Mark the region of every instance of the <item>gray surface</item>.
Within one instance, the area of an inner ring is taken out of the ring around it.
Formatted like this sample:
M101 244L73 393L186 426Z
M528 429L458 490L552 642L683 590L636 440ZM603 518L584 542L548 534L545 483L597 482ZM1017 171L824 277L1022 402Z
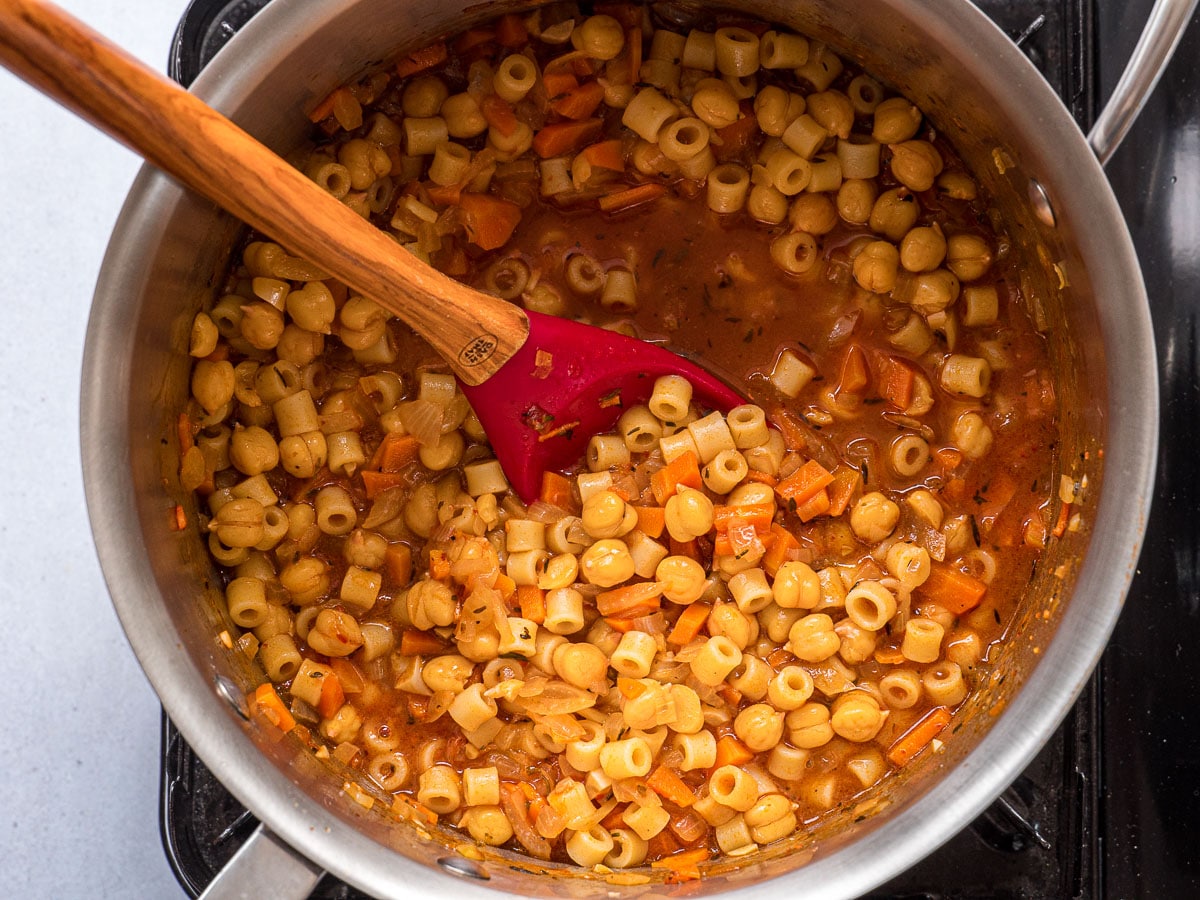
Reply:
M0 185L2 299L0 303L0 456L9 468L0 485L0 606L5 613L6 683L0 691L7 725L0 747L0 896L28 898L120 897L171 898L183 896L162 853L157 821L159 706L121 632L101 577L84 508L78 429L80 361L90 298L108 236L139 163L135 157L0 69L0 157L4 172ZM172 32L187 0L56 0L62 6L157 69L163 70Z

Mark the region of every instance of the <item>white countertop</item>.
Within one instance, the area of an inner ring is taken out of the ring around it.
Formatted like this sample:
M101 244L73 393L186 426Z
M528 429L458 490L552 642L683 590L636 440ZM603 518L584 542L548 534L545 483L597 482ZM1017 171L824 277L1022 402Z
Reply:
M184 896L165 859L157 825L160 707L127 643L108 598L91 539L82 486L78 421L80 365L91 294L111 229L140 160L0 68L0 108L6 125L0 132L0 214L3 218L0 315L0 455L9 471L0 482L0 608L5 614L6 684L0 692L6 725L0 756L0 895L22 898L130 897L169 898ZM59 4L155 68L163 72L172 34L187 0L58 0Z

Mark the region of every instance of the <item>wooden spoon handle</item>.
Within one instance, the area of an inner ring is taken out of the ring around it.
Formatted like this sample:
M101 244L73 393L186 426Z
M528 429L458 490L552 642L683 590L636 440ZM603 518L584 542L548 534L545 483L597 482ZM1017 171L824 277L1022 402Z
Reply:
M394 313L425 338L446 358L457 375L468 384L481 384L517 351L528 335L528 319L518 307L468 288L427 266L206 104L140 63L55 6L38 0L0 0L0 63L186 185Z

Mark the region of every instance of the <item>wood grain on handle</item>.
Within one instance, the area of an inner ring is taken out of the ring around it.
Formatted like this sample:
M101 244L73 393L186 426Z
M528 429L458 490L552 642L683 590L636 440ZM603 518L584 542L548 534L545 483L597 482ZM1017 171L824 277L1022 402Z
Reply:
M245 132L187 92L134 59L55 6L36 0L0 0L0 60L7 68L143 156L149 162L397 315L425 338L446 358L457 375L469 385L484 382L520 348L528 334L528 319L518 307L466 287L422 263Z

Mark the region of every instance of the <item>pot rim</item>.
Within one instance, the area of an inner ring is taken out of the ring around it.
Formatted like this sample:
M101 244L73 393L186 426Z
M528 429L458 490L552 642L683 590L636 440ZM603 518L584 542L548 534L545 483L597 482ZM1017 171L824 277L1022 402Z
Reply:
M1045 158L1062 159L1064 174L1043 179L1048 187L1068 179L1076 193L1061 205L1068 208L1081 196L1089 211L1075 231L1098 293L1116 299L1098 305L1100 331L1106 336L1110 420L1105 437L1105 470L1093 536L1074 591L1090 601L1070 604L1041 663L974 749L905 810L844 849L813 861L781 878L801 878L830 896L855 897L896 875L957 833L1018 775L1058 726L1100 658L1133 576L1149 512L1156 459L1158 406L1155 354L1148 303L1131 239L1106 177L1073 120L1027 58L971 3L946 4L944 0L894 0L893 7L910 18L932 23L929 31L986 40L997 83L1020 85L1020 102L1001 93L996 101L1012 119L1034 120L1018 106L1042 113L1031 141L1046 148ZM131 458L128 387L132 366L123 356L123 290L147 262L126 249L146 245L184 191L148 165L138 175L117 223L101 270L87 332L82 378L81 425L86 496L99 559L116 610L139 661L180 732L232 793L287 843L344 880L374 894L433 894L451 889L462 896L495 897L495 890L412 863L352 827L291 781L248 739L244 724L212 689L212 673L202 672L178 646L178 637L154 584L136 531L111 528L111 510L129 510L136 490L130 470L112 462ZM339 13L331 5L274 0L231 43L236 48L258 44L254 59L223 49L197 80L192 90L220 110L232 110L260 78L259 69L301 36L328 25ZM766 897L782 886L775 880L737 887L738 897Z

